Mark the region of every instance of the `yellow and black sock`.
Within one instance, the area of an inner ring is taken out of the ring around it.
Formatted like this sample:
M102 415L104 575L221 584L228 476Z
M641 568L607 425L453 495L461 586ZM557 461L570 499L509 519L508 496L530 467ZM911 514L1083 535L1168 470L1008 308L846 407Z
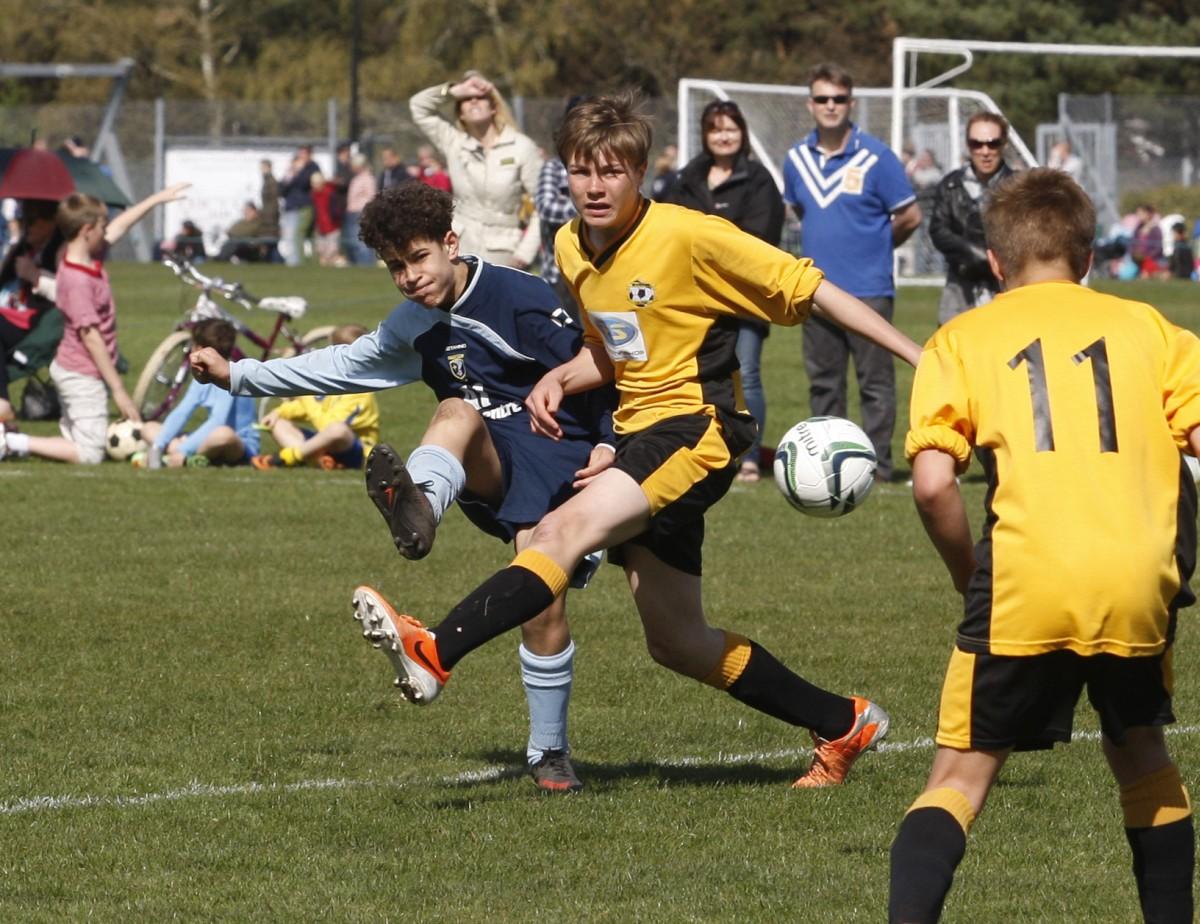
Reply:
M510 566L494 574L454 608L442 623L434 628L438 657L443 668L448 671L466 654L490 640L527 621L546 609L567 586L567 575L559 565L543 553L527 550L516 556Z
M726 631L724 652L721 659L703 682L725 691L744 704L790 724L810 729L825 738L836 738L845 734L855 721L854 706L851 700L817 687L795 674L757 643L740 635Z
M1193 903L1192 884L1195 862L1195 837L1189 797L1177 768L1173 764L1121 788L1120 798L1124 816L1126 836L1133 855L1133 867L1144 920L1169 923L1193 921Z
M891 848L889 920L893 924L922 924L938 920L955 871L965 852L967 833L974 820L974 812L967 797L953 788L941 787L924 793L915 800L902 822Z

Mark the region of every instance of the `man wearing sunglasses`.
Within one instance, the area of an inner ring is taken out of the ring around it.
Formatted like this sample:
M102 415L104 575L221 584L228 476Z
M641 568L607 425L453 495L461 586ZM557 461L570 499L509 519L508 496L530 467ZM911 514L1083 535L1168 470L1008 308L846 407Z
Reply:
M943 324L962 312L990 301L1001 287L988 263L982 216L983 206L996 186L1013 172L1004 161L1003 155L1008 136L1008 123L1002 116L989 112L977 112L969 118L966 128L966 143L970 163L947 174L936 188L929 228L932 243L945 257L947 264L947 279L939 303L939 324Z
M894 308L893 252L920 224L921 212L900 160L883 142L861 130L851 120L853 78L836 64L819 64L810 71L808 107L817 127L789 150L784 166L784 198L803 223L803 254L820 266L831 282L859 298L889 322ZM887 351L818 317L805 324L803 345L812 414L847 417L847 374L849 359L853 356L861 401L863 426L877 454L876 480L892 479L891 444L896 412L895 375L892 356Z

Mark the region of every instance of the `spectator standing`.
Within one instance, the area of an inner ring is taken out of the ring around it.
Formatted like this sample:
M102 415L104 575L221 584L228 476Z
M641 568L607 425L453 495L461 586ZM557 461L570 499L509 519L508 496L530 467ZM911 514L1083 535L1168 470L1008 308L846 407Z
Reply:
M894 309L893 251L919 227L922 214L899 159L884 143L858 128L850 119L854 104L852 75L836 64L823 63L810 71L808 107L817 127L789 151L784 166L784 197L803 224L803 252L821 267L830 281L859 298L890 323ZM892 475L891 443L896 411L895 374L891 353L817 316L805 325L803 343L805 364L810 383L810 401L813 415L847 416L847 366L853 355L860 396L864 430L871 439L878 459L877 480L889 481Z
M1163 239L1160 217L1152 205L1143 203L1135 207L1136 224L1130 244L1129 253L1141 276L1151 278L1159 274L1165 267Z
M339 241L341 224L337 188L320 173L315 173L312 178L311 192L318 257L321 266L346 265L339 251Z
M262 182L260 194L260 230L263 237L278 241L280 234L280 213L279 184L273 174L272 162L268 159L262 159L260 163Z
M443 163L438 159L435 149L430 145L421 145L417 150L417 165L419 169L418 179L425 184L446 192L452 192L452 183Z
M378 185L380 191L401 184L410 178L406 167L393 147L387 146L382 149L381 156L382 169L379 176Z
M347 190L346 212L343 218L342 229L342 248L347 259L354 265L372 265L375 261L374 253L359 240L359 228L362 210L377 194L377 184L368 160L362 153L355 153L351 159L351 175Z
M287 174L279 185L279 192L282 202L281 230L285 246L284 261L290 266L299 266L303 256L303 246L310 233L313 221L313 205L311 193L312 178L321 172L312 158L312 145L303 145L298 148Z
M741 229L774 246L779 246L785 210L780 193L770 172L751 155L749 134L744 117L736 102L718 99L705 106L700 119L702 152L679 171L672 185L663 192L663 200L725 218ZM760 477L760 450L767 409L761 378L761 359L764 340L769 335L769 325L755 319L739 318L736 351L745 403L758 424L757 436L743 457L737 477L742 482L757 482Z
M534 142L516 130L509 108L493 84L477 72L469 71L459 83L447 83L420 91L409 100L414 122L444 155L456 199L455 222L462 252L477 255L489 262L526 269L536 257L541 240L536 213L532 215L526 228L521 228L520 213L524 197L532 201L543 160ZM453 124L441 114L443 104L452 99L458 120Z
M1083 169L1083 161L1079 156L1073 153L1071 143L1065 139L1052 146L1047 161L1047 166L1066 173L1074 179L1078 181Z
M1181 221L1172 225L1172 231L1174 239L1174 245L1168 265L1168 275L1173 278L1186 279L1192 279L1196 271L1196 264L1194 252L1187 236L1187 228L1185 223Z
M934 187L941 180L943 172L932 151L924 148L911 163L911 169L906 168L906 173L914 190L918 192Z
M964 311L990 301L1000 291L1000 283L989 266L982 216L982 210L994 189L1013 172L1004 161L1003 154L1010 126L1002 116L988 112L978 112L971 116L965 127L969 164L946 175L937 186L933 199L929 230L931 242L945 257L947 265L947 279L940 298L938 320L941 325Z
M653 177L651 183L651 199L660 200L665 192L673 183L677 175L678 153L677 144L668 143L653 163Z

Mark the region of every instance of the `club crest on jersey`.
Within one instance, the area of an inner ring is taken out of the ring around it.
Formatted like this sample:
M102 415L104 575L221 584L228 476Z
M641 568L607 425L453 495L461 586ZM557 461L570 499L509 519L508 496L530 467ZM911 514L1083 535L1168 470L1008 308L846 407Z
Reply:
M644 308L654 300L655 296L654 286L649 283L638 280L636 280L630 284L628 292L629 300L639 308Z
M465 363L465 353L455 353L447 356L450 371L455 378L461 380L466 380Z
M862 194L864 187L864 171L859 167L847 167L843 178L842 191L848 194L858 195Z

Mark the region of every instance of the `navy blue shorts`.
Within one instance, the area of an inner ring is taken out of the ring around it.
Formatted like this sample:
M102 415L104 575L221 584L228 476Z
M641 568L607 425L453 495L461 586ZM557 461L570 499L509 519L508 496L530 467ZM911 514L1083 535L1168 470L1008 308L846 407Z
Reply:
M572 487L577 472L588 464L593 446L589 441L563 439L557 442L531 432L527 415L519 414L499 421L486 420L486 425L500 460L503 498L497 508L465 491L459 498L459 506L471 521L484 532L506 541L512 540L518 528L535 524L547 513L561 504L575 493Z
M359 437L355 436L353 444L346 450L329 454L338 464L347 469L362 469L365 460L365 456L362 443ZM315 435L316 431L306 428L301 428L302 433L307 440Z

